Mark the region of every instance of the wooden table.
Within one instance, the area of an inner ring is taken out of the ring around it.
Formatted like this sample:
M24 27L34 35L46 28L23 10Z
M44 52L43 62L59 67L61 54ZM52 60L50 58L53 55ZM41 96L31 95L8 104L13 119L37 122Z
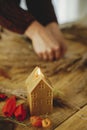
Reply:
M34 67L39 66L47 77L50 79L54 88L54 108L52 114L49 115L49 117L52 121L52 127L45 130L87 130L87 28L75 26L68 28L66 28L62 30L66 39L66 41L68 48L67 52L64 58L60 59L59 61L47 62L42 61L38 59L38 58L34 53L32 49L32 47L28 40L22 36L15 34L12 33L5 30L1 32L0 47L0 92L8 93L10 94L14 94L19 97L26 97L26 90L25 81L27 77L34 68ZM22 127L24 126L18 125L14 125L11 123L6 123L0 122L0 130L31 130L44 130L44 128ZM0 102L0 115L1 113L2 115L1 110L4 104L4 102ZM23 98L22 100L19 100L19 102L23 102ZM28 122L28 120L24 122Z

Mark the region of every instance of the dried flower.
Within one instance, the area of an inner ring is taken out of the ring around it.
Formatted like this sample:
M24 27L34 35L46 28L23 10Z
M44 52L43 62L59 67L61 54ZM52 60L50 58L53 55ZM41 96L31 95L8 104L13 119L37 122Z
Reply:
M14 113L15 116L18 121L23 121L26 117L26 113L27 113L23 106L23 104L22 104L18 106L17 106Z
M13 96L7 100L2 110L4 116L9 117L11 117L13 114L15 110L16 106L16 98L17 97Z
M38 116L32 116L30 117L30 121L32 125L32 126L37 127L42 127L42 118Z
M8 97L4 94L0 94L0 101L2 101L6 99Z
M46 128L50 127L51 125L51 120L48 118L46 118L42 120L42 126Z

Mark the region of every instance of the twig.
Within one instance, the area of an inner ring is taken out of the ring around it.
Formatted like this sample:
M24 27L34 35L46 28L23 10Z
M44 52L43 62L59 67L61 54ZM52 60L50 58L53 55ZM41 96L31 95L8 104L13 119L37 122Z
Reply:
M12 118L11 118L0 116L0 121L9 121L16 124L26 127L30 125L30 123L26 124L22 122L20 122Z

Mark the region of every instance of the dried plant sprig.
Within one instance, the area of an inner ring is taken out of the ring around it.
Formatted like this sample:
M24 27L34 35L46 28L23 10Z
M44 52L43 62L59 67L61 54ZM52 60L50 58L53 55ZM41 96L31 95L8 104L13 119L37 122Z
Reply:
M21 122L20 122L12 118L4 117L5 116L0 116L0 121L7 121L20 125L25 127L30 126L31 126L31 123L26 123L28 124Z

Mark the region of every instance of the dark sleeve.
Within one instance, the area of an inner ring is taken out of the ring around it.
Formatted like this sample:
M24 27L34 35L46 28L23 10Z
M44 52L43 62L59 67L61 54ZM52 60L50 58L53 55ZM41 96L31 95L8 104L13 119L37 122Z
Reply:
M55 21L53 22L57 22L57 18L55 14L54 7L53 9L52 1L50 0L27 0L28 10L29 8L32 14L41 24L46 25L49 23Z
M16 4L19 2L15 2L19 0L0 0L0 25L12 31L23 34L27 28L35 19L29 12L24 10L19 7L19 4Z

